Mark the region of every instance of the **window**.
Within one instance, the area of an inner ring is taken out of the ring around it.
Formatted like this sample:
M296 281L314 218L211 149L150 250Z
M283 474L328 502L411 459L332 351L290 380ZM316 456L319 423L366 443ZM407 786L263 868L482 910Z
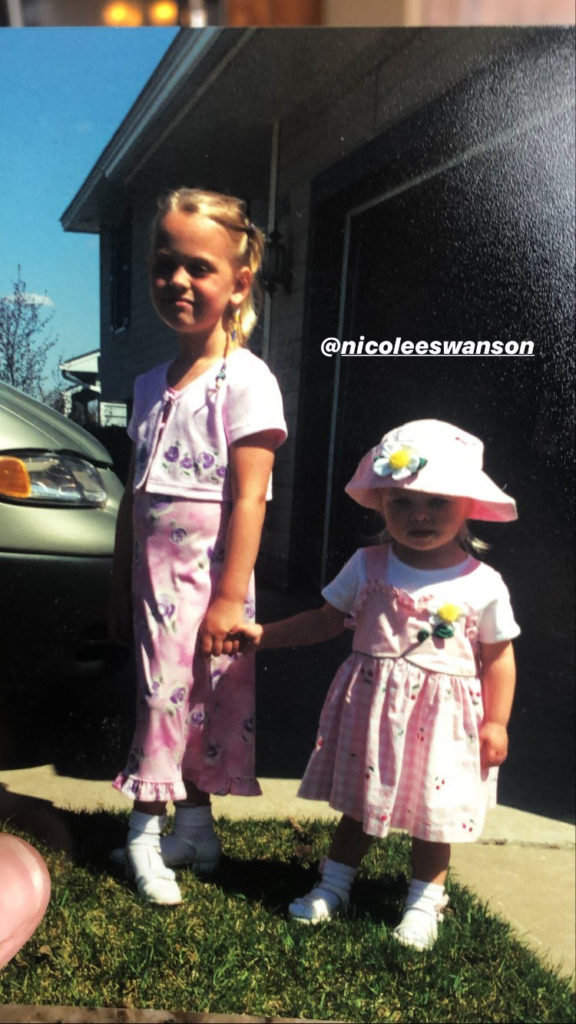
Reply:
M131 245L132 223L131 213L128 213L119 224L111 229L110 276L110 287L111 329L116 332L123 331L129 326L131 307Z

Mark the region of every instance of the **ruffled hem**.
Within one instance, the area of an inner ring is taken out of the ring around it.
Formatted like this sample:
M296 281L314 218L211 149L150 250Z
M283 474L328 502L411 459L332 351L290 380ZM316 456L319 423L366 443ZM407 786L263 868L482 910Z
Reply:
M130 799L145 802L169 802L182 801L188 798L184 781L168 782L153 782L142 779L137 776L120 773L112 783L113 787ZM219 796L230 795L247 797L262 795L261 787L255 777L242 777L232 778L222 773L202 772L189 780L195 784L197 788L204 792Z
M164 782L153 782L141 779L136 776L120 773L112 783L114 789L122 793L130 799L148 803L186 800L187 795L184 783L180 781L172 783Z

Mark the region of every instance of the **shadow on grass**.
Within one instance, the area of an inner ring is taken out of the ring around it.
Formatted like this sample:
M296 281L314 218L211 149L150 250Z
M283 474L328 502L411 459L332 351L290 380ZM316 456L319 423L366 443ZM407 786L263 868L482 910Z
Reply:
M318 859L310 864L299 863L294 859L289 860L239 859L224 856L217 874L207 880L205 884L214 884L229 895L239 895L250 901L259 903L270 913L286 916L289 903L310 891L318 881L319 867ZM354 884L351 899L350 916L364 918L378 924L394 927L400 919L402 906L407 890L407 883L404 874L394 875L383 875L379 880L357 879Z
M111 850L125 846L128 811L112 813L107 811L81 812L56 808L48 801L11 793L0 785L0 826L7 830L25 833L31 841L52 852L61 853L75 866L82 867L95 875L109 875L123 880L125 872L110 860ZM199 879L206 886L214 885L227 895L239 897L260 905L273 915L286 916L289 903L297 897L310 891L318 880L320 859L308 846L291 848L291 842L288 838L284 859L277 857L250 856L249 842L246 847L246 856L224 855L216 873ZM393 927L398 922L407 886L404 872L392 872L375 879L358 878L354 884L351 906L351 915ZM178 876L183 877L190 869L177 869Z
M112 814L106 811L90 812L79 812L57 808L49 801L12 793L0 784L0 824L8 831L14 830L23 832L51 851L64 853L75 865L88 867L98 872L110 869L109 852L115 847L124 845L126 833L127 813Z

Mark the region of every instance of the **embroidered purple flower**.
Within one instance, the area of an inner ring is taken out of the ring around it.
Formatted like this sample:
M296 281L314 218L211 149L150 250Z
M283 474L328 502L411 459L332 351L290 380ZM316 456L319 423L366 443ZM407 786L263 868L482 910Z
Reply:
M157 615L160 620L173 618L175 611L175 606L169 595L161 595L156 607L157 607Z
M187 531L182 527L177 527L172 530L170 537L171 542L176 545L182 544L187 536Z
M181 459L180 464L181 467L186 470L190 470L193 469L195 464L193 459L190 455L186 455Z
M221 544L217 544L213 547L208 547L207 553L208 557L211 562L220 562L224 560L225 552L225 546Z
M253 715L248 718L244 720L243 726L246 733L251 734L255 733L255 716Z
M183 685L174 689L170 697L171 704L178 705L184 702L186 695L186 689Z
M217 468L216 473L217 477L221 479L225 477L226 476L227 468L226 466L221 466Z
M173 445L164 453L164 457L168 463L173 463L178 461L179 455L179 449L178 445Z
M205 719L205 710L199 709L192 712L190 716L190 722L196 726L200 726L204 723Z
M172 505L172 499L166 496L162 495L151 495L149 501L151 509L158 510L162 510L167 508Z
M213 454L209 452L201 452L198 458L199 467L204 470L211 468L215 462L215 458Z

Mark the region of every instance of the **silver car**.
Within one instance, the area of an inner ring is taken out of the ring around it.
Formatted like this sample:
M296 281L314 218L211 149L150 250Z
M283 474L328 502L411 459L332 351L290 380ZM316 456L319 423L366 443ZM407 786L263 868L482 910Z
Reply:
M3 666L25 665L27 679L36 668L53 670L57 665L74 670L99 663L106 653L106 611L117 511L123 488L113 469L111 456L101 443L69 419L11 387L0 382L0 629L3 635Z

